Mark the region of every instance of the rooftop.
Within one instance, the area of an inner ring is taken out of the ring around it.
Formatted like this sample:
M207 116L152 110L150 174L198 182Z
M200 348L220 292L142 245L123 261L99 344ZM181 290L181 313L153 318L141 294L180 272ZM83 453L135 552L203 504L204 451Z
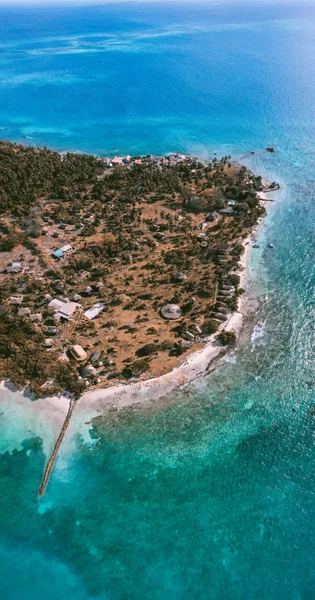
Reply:
M86 317L91 320L93 319L103 311L105 307L104 304L97 302L89 309L84 313L85 317Z
M49 308L54 310L57 314L59 316L65 319L70 319L73 315L76 310L80 307L80 304L71 301L67 302L62 301L57 299L54 299L49 302L48 307Z
M83 348L79 344L75 344L69 350L72 356L78 361L85 361L87 358L87 354Z
M177 305L173 304L165 304L161 309L161 313L162 317L168 320L175 320L181 317L182 313L182 312L181 308Z

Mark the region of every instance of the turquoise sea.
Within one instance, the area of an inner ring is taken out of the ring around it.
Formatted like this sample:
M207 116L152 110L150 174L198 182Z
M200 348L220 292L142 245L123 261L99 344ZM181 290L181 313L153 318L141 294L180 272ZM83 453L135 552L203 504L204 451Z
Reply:
M166 406L159 402L141 411L126 411L96 423L85 436L71 434L62 449L44 498L36 498L49 444L55 433L52 423L35 420L22 410L10 410L11 392L1 392L0 421L0 597L4 600L194 600L312 600L315 596L315 521L314 468L315 380L314 364L315 144L315 3L234 2L230 3L152 4L129 3L85 8L0 8L0 125L2 138L57 148L105 154L181 151L204 157L229 153L266 177L283 184L256 237L259 248L251 249L247 290L258 307L243 332L238 348L219 363L219 368L172 397ZM270 143L277 147L274 155L261 152Z

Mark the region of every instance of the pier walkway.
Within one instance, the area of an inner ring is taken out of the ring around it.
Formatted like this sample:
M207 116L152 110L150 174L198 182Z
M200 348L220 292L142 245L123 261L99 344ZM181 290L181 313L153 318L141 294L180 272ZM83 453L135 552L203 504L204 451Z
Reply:
M52 454L47 464L41 484L39 488L38 495L40 498L44 495L47 484L57 456L58 451L62 442L73 412L76 403L74 400L70 400L68 411L66 417L59 435L54 447Z

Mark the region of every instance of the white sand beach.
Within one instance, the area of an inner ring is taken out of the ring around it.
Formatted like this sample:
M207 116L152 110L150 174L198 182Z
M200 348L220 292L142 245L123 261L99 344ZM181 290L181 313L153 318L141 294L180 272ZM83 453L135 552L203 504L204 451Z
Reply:
M1 381L0 386L0 448L10 451L20 443L21 445L29 434L40 437L43 441L44 447L44 451L46 455L51 453L56 438L61 428L68 410L69 400L63 396L48 397L34 400L26 391L19 391L10 381ZM8 434L14 428L14 436Z

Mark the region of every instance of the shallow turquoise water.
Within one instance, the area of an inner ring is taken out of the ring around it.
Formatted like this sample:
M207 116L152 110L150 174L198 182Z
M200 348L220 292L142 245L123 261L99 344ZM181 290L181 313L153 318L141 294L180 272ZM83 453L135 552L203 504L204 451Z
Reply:
M257 154L244 162L261 174L281 181L283 187L258 233L259 248L251 251L248 290L260 303L258 313L245 331L238 349L221 362L217 371L195 382L190 389L175 395L167 408L161 405L116 416L91 430L92 444L75 437L60 454L44 500L37 500L37 490L46 459L35 422L15 418L2 434L0 462L0 589L3 599L72 598L80 600L118 599L307 600L315 596L314 565L315 532L314 465L314 232L315 82L314 75L315 15L313 6L234 5L230 8L129 6L70 11L51 10L27 12L1 9L0 100L0 125L7 127L6 138L21 140L21 135L35 136L28 142L100 153L185 151L207 156L214 151L241 157L256 149ZM259 153L268 143L277 145L276 155ZM269 241L275 244L274 251L266 248ZM25 430L25 441L21 436L21 423Z

